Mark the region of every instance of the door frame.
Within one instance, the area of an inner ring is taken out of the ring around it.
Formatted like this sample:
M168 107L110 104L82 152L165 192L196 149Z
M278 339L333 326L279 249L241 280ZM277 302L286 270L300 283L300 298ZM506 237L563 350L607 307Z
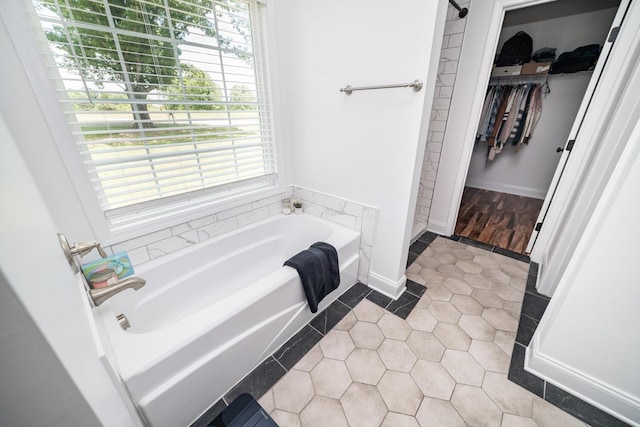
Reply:
M473 149L475 137L497 47L505 12L509 10L549 3L557 0L494 0L487 2L476 0L471 5L467 19L456 79L451 101L448 118L427 229L441 235L453 235Z
M471 157L476 130L480 116L486 88L489 82L493 60L506 11L550 2L556 0L494 0L490 3L470 10L449 114L449 118L460 118L457 123L450 119L447 126L431 210L428 229L437 233L447 235L453 234ZM595 135L603 133L616 106L612 99L624 89L625 79L633 65L632 55L627 56L624 50L634 47L633 43L623 41L624 27L620 32L609 60L615 60L616 66L605 67L601 80L605 87L593 96L599 96L597 102L592 102L591 110L599 119L590 144L576 145L570 157L571 170L559 184L565 197L561 202L551 203L546 226L542 228L538 241L531 254L531 260L543 264L549 247L558 231L558 227L571 209L571 203L567 202L574 197L581 184L577 178L584 175L590 162L586 161L594 155ZM632 33L631 26L627 25L627 32ZM549 288L547 292L552 293L553 289Z
M608 40L609 35L614 27L620 27L630 4L631 0L621 0L617 11L611 24L607 38L604 43L597 63L584 95L564 146L561 156L546 194L543 205L537 218L535 227L526 248L526 253L532 253L538 242L541 242L537 247L548 248L548 241L554 235L547 232L552 228L557 228L557 221L555 216L551 216L546 222L554 197L558 197L560 203L565 202L572 195L565 192L570 189L559 185L565 173L570 174L576 172L568 163L570 157L574 152L572 148L566 148L572 139L576 145L588 144L589 152L595 140L593 133L599 128L594 123L596 118L589 120L587 116L592 116L590 109L602 109L602 96L596 97L596 91L610 58L614 43ZM541 230L547 221L546 233ZM575 155L582 154L586 154L583 149ZM582 165L585 160L581 159L577 164ZM571 176L568 181L573 181ZM573 165L577 165L574 160ZM543 250L541 254L547 252Z
M640 26L628 25L622 27L614 45L606 67L578 136L587 136L582 142L577 142L564 171L572 179L560 179L557 194L550 206L546 217L555 219L551 226L543 225L538 239L544 238L544 246L535 245L531 255L533 260L541 259L537 288L539 292L549 295L553 294L573 254L600 197L627 143L630 134L640 116L640 102L637 98L638 84L636 76L640 67ZM627 11L626 22L640 22L640 1L632 0Z

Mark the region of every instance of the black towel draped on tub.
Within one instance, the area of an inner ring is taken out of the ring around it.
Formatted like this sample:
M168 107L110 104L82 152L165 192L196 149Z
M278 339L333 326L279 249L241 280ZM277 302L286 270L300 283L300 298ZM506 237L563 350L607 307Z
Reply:
M340 276L337 251L332 245L324 242L317 242L310 246L309 250L304 250L295 255L285 262L284 265L296 269L301 279L304 290L312 313L317 312L319 302L327 295L339 286L340 282Z

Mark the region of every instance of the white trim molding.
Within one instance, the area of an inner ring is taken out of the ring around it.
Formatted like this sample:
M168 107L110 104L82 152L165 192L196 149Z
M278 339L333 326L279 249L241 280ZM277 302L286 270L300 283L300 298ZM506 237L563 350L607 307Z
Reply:
M384 277L374 272L370 272L367 285L371 288L379 292L384 295L396 300L399 298L406 289L406 275L403 275L399 281L394 281Z
M525 370L553 384L599 409L616 417L633 426L640 426L640 401L636 398L627 394L616 388L603 383L583 372L574 369L542 353L539 348L539 343L536 335L532 340L526 351L524 366Z
M453 234L458 211L473 149L473 144L487 87L504 15L506 9L543 3L546 1L506 0L494 0L468 15L460 58L448 117L447 128L444 137L429 219L428 230L435 230L438 224L444 224L443 236Z
M440 235L449 236L453 234L453 230L450 230L447 223L445 222L430 220L427 225L427 230L429 231Z
M546 218L531 252L531 260L539 262L545 258L549 260L545 274L541 275L539 292L552 296L570 258L573 253L590 217L610 178L613 170L640 115L640 101L635 95L640 88L640 27L632 23L640 21L640 5L634 1L630 6L625 19L627 25L623 25L617 38L590 105L563 174L563 179L559 180L555 195L547 213Z
M633 278L636 257L633 249L640 232L629 225L635 222L634 212L637 205L637 183L640 176L640 122L636 119L630 136L625 139L625 147L597 204L561 277L557 290L536 330L525 357L525 369L612 415L640 427L640 389L638 385L637 361L640 354L640 345L633 338L637 328L635 309L640 292Z
M511 185L500 183L494 181L476 180L467 180L465 186L470 187L516 195L521 196L539 199L544 199L547 190L542 190L535 188Z

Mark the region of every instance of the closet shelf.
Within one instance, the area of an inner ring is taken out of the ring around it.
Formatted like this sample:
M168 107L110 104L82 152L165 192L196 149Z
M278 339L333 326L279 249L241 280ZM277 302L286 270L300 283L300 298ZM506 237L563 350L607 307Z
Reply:
M552 78L561 77L579 76L586 75L591 75L593 72L593 70L586 71L582 71L574 73L544 74L535 74L517 75L495 76L490 77L490 84L493 84L501 82L510 83L519 83L540 82L547 81Z

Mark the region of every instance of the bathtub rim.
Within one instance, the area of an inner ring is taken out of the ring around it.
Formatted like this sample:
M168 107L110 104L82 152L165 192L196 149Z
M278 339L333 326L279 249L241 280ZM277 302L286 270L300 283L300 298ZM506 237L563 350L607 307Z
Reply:
M217 324L223 321L225 316L238 312L238 307L246 308L249 303L240 301L239 306L214 304L160 329L142 333L131 333L121 330L116 318L120 310L107 302L93 309L92 314L101 333L101 339L121 378L125 381L155 365L177 351L176 348L180 348L199 338L214 326L209 319L214 311ZM243 232L247 232L271 222L286 219L286 215L278 214L219 235L144 264L135 272L143 276L145 271L171 261L175 262L185 256ZM272 290L265 288L264 284L272 283L275 278L279 282L297 278L298 274L293 268L283 266L248 286L259 295L263 296ZM341 242L344 247L354 241L360 242L361 233L347 227L306 213L292 217L302 217L313 222L320 223L340 232L342 236ZM144 355L133 352L126 357L121 356L126 349L145 348ZM359 257L359 250L356 249L355 255L345 260L340 260L341 268ZM345 290L357 282L357 278ZM185 328L189 330L188 334L184 334ZM145 341L144 346L138 341ZM156 355L149 358L148 354ZM331 302L341 295L337 295Z
M300 218L336 228L348 234L350 233L354 236L362 237L360 232L338 223L307 213L286 215L279 213L219 234L201 241L179 249L171 253L150 260L143 263L138 267L135 268L136 275L142 275L153 268L186 256L207 246L212 245L220 241L253 229L258 228L267 224L281 220L286 220L290 218Z

